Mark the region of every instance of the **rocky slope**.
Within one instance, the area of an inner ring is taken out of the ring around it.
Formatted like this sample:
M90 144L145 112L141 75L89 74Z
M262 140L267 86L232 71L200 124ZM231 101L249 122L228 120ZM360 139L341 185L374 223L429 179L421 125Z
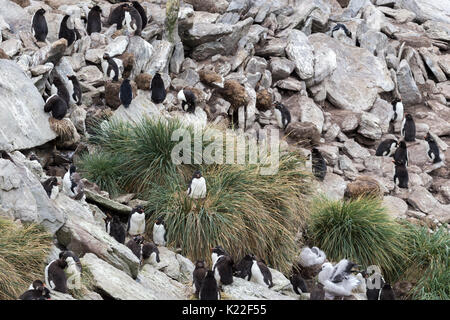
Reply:
M365 187L380 192L391 215L435 228L450 221L450 175L448 166L450 135L450 0L432 0L311 0L299 1L277 0L182 0L178 16L178 37L171 43L165 36L165 1L140 1L150 19L141 36L131 36L113 26L103 25L102 32L86 35L85 19L94 1L51 0L41 1L0 1L0 150L6 151L14 161L0 158L0 215L27 222L37 221L54 235L56 246L75 251L92 273L96 293L87 294L85 298L150 299L187 299L191 293L192 261L161 247L161 263L158 267L145 266L140 272L137 258L125 247L106 234L103 218L108 210L126 214L139 201L131 196L115 201L92 185L87 193L88 202L77 202L60 193L55 200L50 200L40 184L50 176L62 177L73 160L84 150L89 149L86 140L94 121L105 118L138 121L144 117L175 117L201 127L209 123L226 127L230 126L229 108L238 112L237 129L251 136L260 137L260 129L278 128L272 104L280 101L290 110L292 121L285 131L280 130L281 138L289 133L284 147L301 150L308 157L312 145L316 145L327 161L328 171L324 181L318 183L318 189L333 198L339 199ZM386 138L400 139L400 126L390 123L393 98L402 98L406 113L413 114L417 129L416 142L407 143L410 157L409 173L410 179L409 189L400 189L394 185L392 157L375 157L376 146ZM81 106L71 105L67 116L64 134L52 130L48 115L43 111L46 83L52 74L58 74L67 85L67 75L75 74L81 83L83 94ZM118 99L119 84L105 80L101 65L104 52L114 57L124 73L128 74L136 95L129 108L124 108ZM226 292L231 298L256 299L299 299L289 287L289 280L280 274L278 290L252 289L253 284L243 281ZM30 32L31 17L38 8L45 8L49 30L47 43L37 43ZM68 48L66 39L58 39L59 24L66 13L72 16L82 38ZM155 104L150 100L149 83L156 72L161 72L168 94L163 104ZM188 87L196 93L200 108L190 115L182 111L176 92ZM427 156L427 143L423 138L430 131L438 143L443 161L433 165ZM95 1L101 8L104 23L116 1ZM338 23L344 24L352 34L331 36L331 30ZM34 153L40 161L29 159Z

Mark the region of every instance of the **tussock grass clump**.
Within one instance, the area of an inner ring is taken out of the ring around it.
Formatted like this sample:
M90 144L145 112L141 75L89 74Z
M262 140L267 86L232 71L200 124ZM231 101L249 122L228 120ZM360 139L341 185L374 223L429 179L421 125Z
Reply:
M44 280L45 259L49 252L52 245L52 237L41 226L34 224L21 226L10 220L6 219L0 217L0 300L4 300L17 299L21 294L27 290L29 286L34 280L39 279Z
M408 264L405 272L403 278L411 280L417 283L410 293L410 298L417 300L450 300L450 235L443 226L431 234L426 227L419 227L408 223L406 226L408 233L406 248L410 263Z
M91 142L96 145L95 162L101 162L101 167L112 166L111 176L101 178L110 182L102 184L110 192L117 187L109 181L115 181L123 192L137 193L142 199L150 200L146 212L152 212L148 222L150 239L153 224L157 217L164 215L168 228L169 246L181 247L182 254L194 260L201 258L210 260L210 247L221 245L237 259L250 252L254 253L264 259L272 266L284 272L289 272L296 248L294 238L298 229L305 220L308 212L306 197L311 191L311 175L300 169L304 159L297 154L289 153L281 157L277 175L260 175L260 166L246 163L241 165L213 164L176 164L172 162L171 154L178 141L171 141L172 133L181 128L186 128L191 136L191 144L195 144L194 130L175 120L159 121L143 120L138 124L111 122L91 138ZM199 200L191 200L186 194L189 182L195 169L200 169L207 182L207 198ZM84 156L79 166L89 176L98 175L88 156ZM197 156L195 148L191 148L191 160ZM116 164L110 157L114 154L119 154ZM208 146L208 142L202 142L201 147Z
M404 251L405 233L402 227L390 218L380 199L368 197L361 197L353 200L341 201L336 201L321 197L313 202L308 231L313 243L326 252L327 258L336 261L345 258L350 259L365 268L371 265L376 265L381 268L387 281L394 281L402 270L402 264L408 260Z

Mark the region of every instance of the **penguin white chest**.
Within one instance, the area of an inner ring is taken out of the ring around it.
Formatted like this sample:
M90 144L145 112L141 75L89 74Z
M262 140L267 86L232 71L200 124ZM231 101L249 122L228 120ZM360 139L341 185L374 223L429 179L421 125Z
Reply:
M165 246L166 245L165 236L165 232L166 232L165 228L163 224L159 224L159 225L155 223L153 229L153 242L157 245L161 246Z
M75 193L71 190L72 186L72 182L70 178L70 171L67 171L63 178L63 192L69 196L70 197L74 197L75 195Z
M192 179L191 185L190 189L191 187L190 197L195 199L204 198L206 195L206 182L203 176L198 179L196 178Z
M145 214L143 213L134 213L131 218L130 220L130 224L129 233L132 235L136 235L144 233L145 229Z
M254 260L251 269L251 277L250 281L253 282L263 285L267 286L267 285L264 281L264 276L261 271L257 263L258 262Z
M274 112L277 122L278 126L282 129L284 128L283 119L281 111L279 109L275 109Z

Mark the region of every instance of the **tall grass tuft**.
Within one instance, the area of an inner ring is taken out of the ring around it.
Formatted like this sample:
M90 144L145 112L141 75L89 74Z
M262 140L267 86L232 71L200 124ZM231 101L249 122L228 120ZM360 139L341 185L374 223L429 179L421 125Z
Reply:
M21 226L8 219L0 218L0 300L17 299L21 294L27 290L29 286L34 280L39 279L44 280L45 259L47 256L52 245L52 237L41 226L34 224Z
M390 281L397 279L402 270L402 265L407 259L404 249L405 233L400 225L391 219L379 199L363 197L352 200L343 201L339 200L335 201L320 197L313 202L312 211L309 222L308 232L311 236L312 243L325 251L329 259L336 261L345 258L350 259L365 268L371 265L376 265L381 268L386 279Z
M241 165L211 164L176 165L172 162L171 153L178 141L171 141L172 133L181 128L186 128L191 136L192 146L195 138L193 127L188 127L176 120L159 121L143 120L138 124L128 124L113 122L97 131L91 139L97 150L94 159L109 160L111 154L119 154L118 163L113 165L112 176L105 180L115 180L121 191L135 193L149 202L146 212L153 212L148 222L150 237L153 224L157 217L163 215L168 226L168 238L170 246L181 247L183 254L194 260L201 258L209 260L211 247L220 244L237 259L250 252L259 256L271 265L283 271L288 272L296 250L294 238L299 228L306 219L308 208L306 196L311 193L311 175L302 170L300 164L305 161L298 154L288 153L280 159L278 174L265 176L260 174L260 166L246 163ZM200 169L207 182L207 197L202 200L193 200L187 197L186 192L190 180L195 169ZM91 156L84 156L79 165L89 175L98 175L93 165L89 163ZM193 147L190 155L193 160L196 155ZM202 142L203 147L210 142Z
M408 223L406 226L408 233L406 248L409 258L410 263L406 266L406 270L403 276L404 279L408 279L417 283L410 293L410 298L417 300L450 300L450 236L445 227L441 227L433 233L430 233L426 227L419 227Z

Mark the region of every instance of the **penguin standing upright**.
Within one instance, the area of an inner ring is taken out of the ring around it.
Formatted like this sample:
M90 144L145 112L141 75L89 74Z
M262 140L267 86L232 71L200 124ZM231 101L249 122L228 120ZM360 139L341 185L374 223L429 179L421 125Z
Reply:
M393 107L393 115L391 120L395 122L395 123L402 122L404 117L404 107L402 102L400 99L396 98L391 103Z
M440 153L439 148L435 140L429 132L428 132L426 136L424 138L428 143L428 147L427 154L430 159L435 163L441 162L442 160L440 157Z
M248 280L250 279L251 275L251 270L253 263L253 259L252 255L248 254L247 254L236 264L234 268L235 270L235 276Z
M124 79L120 87L119 96L119 98L121 102L125 108L128 108L132 101L133 97L132 86L131 88L130 80L128 79Z
M352 36L351 32L347 29L347 27L343 24L338 23L336 26L334 26L332 30L331 37L336 38L335 32L336 33L340 30L342 30L345 34L347 37L351 38Z
M48 34L48 28L46 20L44 14L45 16L46 11L45 10L41 8L41 9L37 10L33 16L31 25L32 25L31 31L36 40L40 42L45 42L46 38Z
M323 181L326 175L327 171L326 161L325 160L320 152L317 148L313 148L311 154L312 167L312 171L315 177L316 177L320 180Z
M282 129L285 130L288 125L291 121L291 115L288 109L282 104L277 102L275 105L275 107L274 111L278 126Z
M124 227L120 221L120 219L115 215L106 223L107 233L109 234L118 242L122 244L126 243L125 242L126 236L126 232Z
M395 152L396 148L398 147L398 143L397 140L393 139L385 139L387 140L383 140L379 145L376 151L376 156L392 156Z
M49 289L45 287L44 283L40 280L35 280L26 292L25 292L20 296L19 297L20 300L47 300L51 299L50 295L50 291Z
M154 103L158 104L163 102L165 100L166 96L166 91L163 80L160 74L161 73L156 73L152 79L151 84L151 99Z
M394 160L396 161L400 161L404 162L406 166L408 166L409 160L407 146L405 142L406 141L400 141L399 145L394 154Z
M102 11L100 7L96 5L89 11L88 15L87 24L87 34L90 35L95 32L100 33L101 33L102 24L101 23L101 15Z
M415 141L416 131L415 123L411 114L406 114L402 124L401 133L404 138L404 140L408 142L412 142Z
M211 249L212 255L211 254L213 264L212 271L214 272L214 276L218 284L222 284L227 285L231 284L233 281L233 267L234 263L230 255L220 246L215 246L217 247Z
M66 173L63 178L63 192L73 199L78 200L82 199L84 195L84 184L82 180L80 175L76 171L76 167L72 164L69 169Z
M158 245L161 246L165 246L167 242L167 238L166 236L167 232L166 227L164 221L162 217L161 217L156 220L156 221L153 227L153 242Z
M67 293L67 278L64 270L67 266L67 262L62 259L53 260L53 261L45 267L45 280L46 286L53 290L58 291L63 293Z
M270 270L263 261L257 261L257 259L252 255L253 260L251 268L250 281L253 282L257 283L261 285L264 285L270 288L273 286L272 275Z
M62 120L65 116L67 112L68 106L66 102L60 97L56 94L54 94L47 99L45 104L44 107L44 111L46 112L50 112L52 113L52 117L58 120Z
M72 19L70 15L65 15L61 22L59 32L58 38L60 39L62 38L66 39L68 43L68 47L77 39L77 35L74 27L73 26L73 22L71 21ZM72 26L68 26L68 23L72 24L70 25Z
M214 271L208 270L202 282L202 284L199 293L199 299L202 300L220 300L220 292L214 275Z
M66 251L61 251L59 254L59 259L61 259L67 261L67 258L72 258L76 264L77 267L80 273L82 272L82 266L81 262L79 258L74 252L69 250L64 250Z
M178 100L182 102L182 109L186 112L194 113L195 112L196 104L196 96L191 90L183 89L181 90L180 90L177 96Z
M293 273L290 277L289 279L293 288L294 292L299 295L300 295L303 293L307 293L308 291L305 280L303 279L299 273Z
M189 184L187 192L188 196L194 199L205 198L206 196L206 183L205 178L204 178L199 170L198 170L196 171L195 171L193 176Z
M70 96L69 92L64 83L60 78L58 75L55 75L53 79L52 92L52 94L56 94L55 93L65 101L68 107L70 104Z
M155 265L160 262L159 251L158 247L154 243L146 242L142 245L142 251L141 249L142 254L141 259L141 265L147 264Z
M130 35L133 31L135 36L140 36L142 31L142 19L140 13L130 4L124 7L124 19L125 25Z
M67 76L71 83L71 96L73 100L77 105L81 105L82 103L82 92L80 84L76 76L74 75L69 75L71 76Z
M102 63L102 69L105 77L111 79L112 79L113 82L117 82L120 76L120 73L119 68L117 64L111 56L107 53L106 52L103 56L104 61Z
M197 297L198 297L201 287L203 280L204 279L207 272L207 268L205 266L205 262L202 260L197 260L195 263L195 268L193 272L193 285L196 298Z
M127 226L127 232L132 236L143 234L145 231L145 215L144 208L138 204L131 212L129 216L129 218Z
M146 26L148 22L148 20L147 15L145 10L140 4L138 1L132 1L132 4L134 8L138 11L141 17L142 24L142 28L143 30Z
M408 189L409 178L407 169L404 160L393 160L393 161L395 165L394 182L398 187Z

